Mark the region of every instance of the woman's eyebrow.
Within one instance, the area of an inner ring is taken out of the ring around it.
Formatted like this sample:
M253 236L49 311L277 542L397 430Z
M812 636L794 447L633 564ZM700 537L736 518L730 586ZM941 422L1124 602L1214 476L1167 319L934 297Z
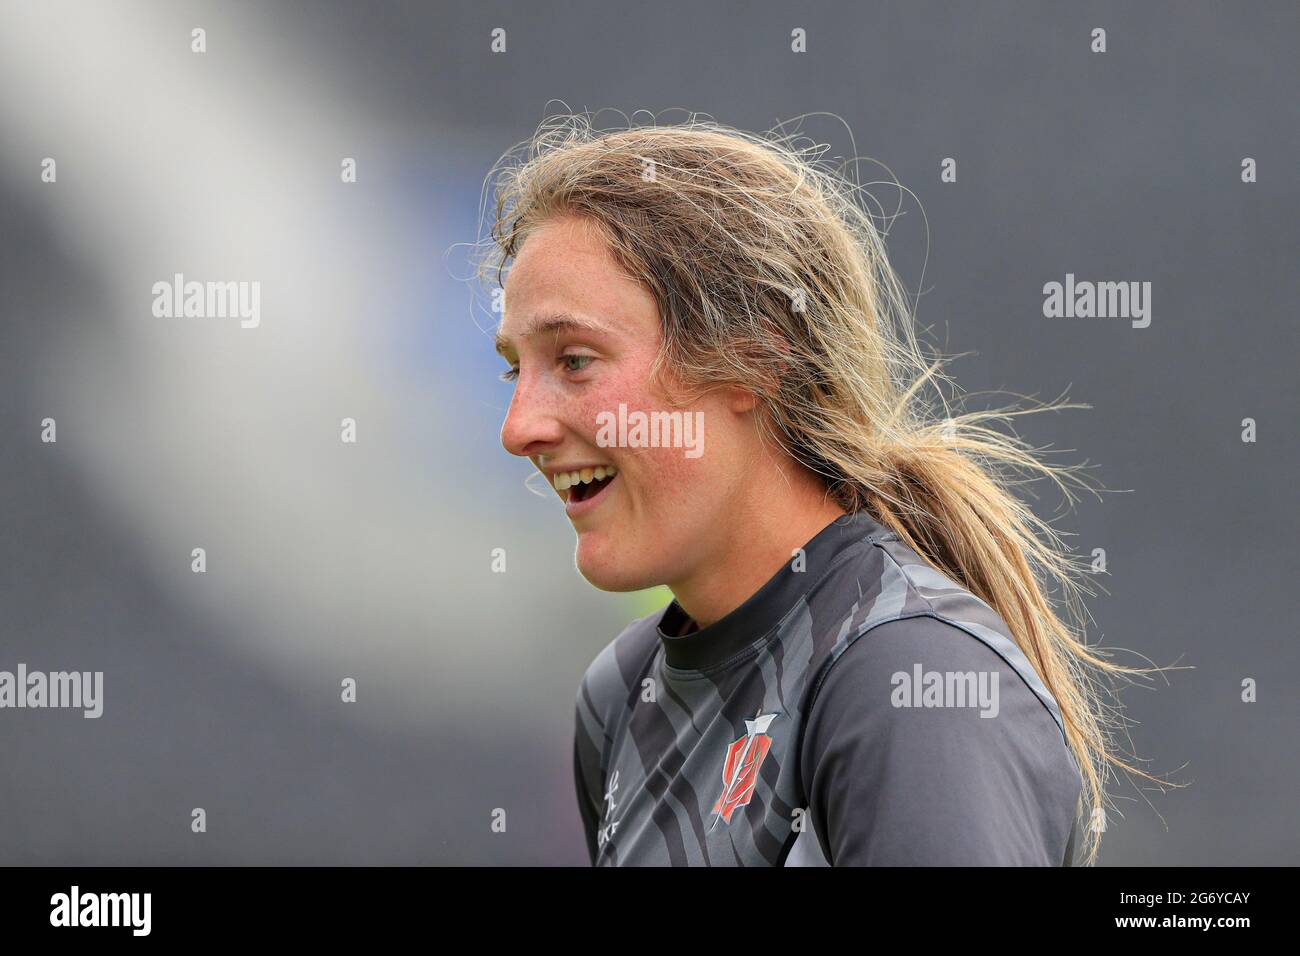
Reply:
M579 318L569 313L557 313L535 317L519 336L524 339L534 336L555 333L563 331L592 331L606 334L611 330L601 323L587 318ZM495 348L498 353L503 355L512 348L510 340L499 332L495 335Z

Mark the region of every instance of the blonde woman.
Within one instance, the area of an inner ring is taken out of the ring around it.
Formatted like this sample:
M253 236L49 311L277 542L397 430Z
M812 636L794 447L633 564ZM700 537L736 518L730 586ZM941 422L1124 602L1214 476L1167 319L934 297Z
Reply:
M666 608L631 624L595 657L578 690L573 774L590 857L595 865L1066 865L1095 857L1107 764L1130 768L1111 753L1088 674L1126 670L1098 658L1056 613L1047 593L1053 581L1073 596L1072 565L1049 528L1007 491L999 465L1031 469L1058 481L1070 471L1041 464L1016 440L982 424L996 413L951 414L923 397L938 375L915 341L905 295L886 261L882 238L849 183L779 137L758 137L701 120L599 133L581 116L539 130L522 155L499 166L488 266L503 283L505 308L495 341L515 388L500 437L509 453L528 458L553 486L577 535L576 568L597 589L626 592L666 584L674 598Z

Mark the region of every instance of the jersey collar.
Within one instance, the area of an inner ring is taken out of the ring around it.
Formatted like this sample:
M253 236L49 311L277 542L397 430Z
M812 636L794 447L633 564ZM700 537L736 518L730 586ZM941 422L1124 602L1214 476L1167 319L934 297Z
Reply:
M723 663L768 636L790 611L823 577L838 555L857 542L865 539L878 540L897 537L865 512L837 517L803 547L804 559L803 571L795 571L792 557L756 592L737 608L710 626L699 630L675 598L664 610L657 625L657 635L664 649L666 663L675 669L706 670Z

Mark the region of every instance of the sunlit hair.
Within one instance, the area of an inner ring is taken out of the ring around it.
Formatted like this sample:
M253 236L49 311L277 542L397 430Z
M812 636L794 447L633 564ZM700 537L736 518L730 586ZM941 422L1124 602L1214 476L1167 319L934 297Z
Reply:
M1108 805L1106 782L1114 767L1161 782L1122 759L1109 737L1122 723L1109 679L1154 671L1112 664L1084 640L1087 563L1075 561L1054 530L1011 492L1011 486L1047 477L1073 502L1069 482L1092 491L1073 466L1048 465L1018 437L990 428L990 423L1037 411L1089 406L1062 404L956 413L945 393L944 360L921 348L906 291L886 259L884 239L850 175L820 159L825 147L799 145L794 134L753 135L692 115L684 124L631 126L599 132L588 116L566 114L544 122L533 138L507 153L494 169L489 235L478 275L498 282L532 229L558 215L582 215L597 227L617 262L654 294L661 317L664 343L653 367L654 382L683 404L719 385L741 385L760 396L764 437L823 479L828 493L848 512L867 511L939 571L960 583L996 610L1059 705L1068 744L1084 778L1081 806L1084 862L1095 863L1100 837L1097 809Z

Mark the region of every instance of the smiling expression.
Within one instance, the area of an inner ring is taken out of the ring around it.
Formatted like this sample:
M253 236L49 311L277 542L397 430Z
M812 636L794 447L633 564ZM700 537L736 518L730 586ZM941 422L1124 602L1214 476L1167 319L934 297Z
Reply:
M660 314L654 295L619 266L593 226L584 218L562 215L533 228L505 280L505 313L497 335L497 348L510 367L504 376L514 382L514 392L501 433L502 445L511 453L528 459L551 483L577 533L576 565L595 587L612 591L634 590L672 582L699 571L744 496L744 463L754 451L753 397L738 389L719 388L686 406L674 405L651 380L650 369L663 341ZM601 416L614 414L622 403L632 412L681 411L683 415L702 412L709 440L707 453L693 459L674 447L601 447L597 439Z

